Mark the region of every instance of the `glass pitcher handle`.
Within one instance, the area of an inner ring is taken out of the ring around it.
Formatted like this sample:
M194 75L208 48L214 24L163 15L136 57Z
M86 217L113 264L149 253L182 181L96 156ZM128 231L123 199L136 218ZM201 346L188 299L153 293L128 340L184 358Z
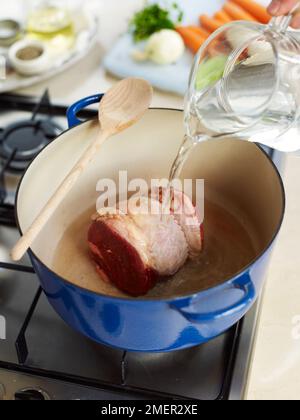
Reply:
M272 18L267 28L280 33L285 33L287 30L290 24L293 17L293 15L300 5L300 2L296 2L298 3L292 8L288 15L279 16L275 17Z

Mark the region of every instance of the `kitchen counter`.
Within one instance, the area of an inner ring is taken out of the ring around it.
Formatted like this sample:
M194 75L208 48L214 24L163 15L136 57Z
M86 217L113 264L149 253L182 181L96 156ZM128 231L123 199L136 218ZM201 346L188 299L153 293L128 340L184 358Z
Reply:
M250 399L300 399L300 266L299 249L300 227L299 219L300 211L300 197L299 193L300 171L300 158L293 156L288 156L286 160L286 166L284 178L287 194L287 211L285 221L274 251L268 275L268 279L264 294L256 340L245 398ZM85 96L106 90L115 80L104 72L101 63L105 50L126 28L126 23L135 8L144 2L141 0L121 1L117 0L89 0L89 7L96 7L100 17L99 38L99 43L84 60L65 73L32 88L20 91L20 93L39 95L48 86L53 100L65 104L69 104ZM155 92L153 106L182 108L184 100L180 97L160 92ZM111 16L114 16L114 23L111 25ZM114 12L118 7L118 15Z
M300 270L299 245L300 225L299 221L300 209L299 182L300 178L300 158L291 155L286 158L284 177L287 199L287 206L285 220L274 250L270 266L263 300L252 363L246 395L247 399L262 400L260 399L275 400L300 399Z

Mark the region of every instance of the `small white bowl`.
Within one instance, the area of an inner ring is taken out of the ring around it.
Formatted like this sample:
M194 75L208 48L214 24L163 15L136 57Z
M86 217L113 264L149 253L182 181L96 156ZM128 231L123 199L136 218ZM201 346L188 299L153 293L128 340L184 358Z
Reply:
M14 69L19 73L26 76L30 76L39 74L45 72L49 68L50 62L50 57L46 47L44 43L38 41L26 39L15 43L10 49L8 54L10 62Z
M7 47L11 46L11 45L19 39L20 39L22 32L22 28L20 23L19 22L12 19L0 19L0 46Z

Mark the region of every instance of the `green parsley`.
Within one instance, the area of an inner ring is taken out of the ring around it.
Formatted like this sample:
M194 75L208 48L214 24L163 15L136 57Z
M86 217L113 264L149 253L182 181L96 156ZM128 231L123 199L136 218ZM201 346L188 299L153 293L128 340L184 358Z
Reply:
M134 40L137 42L142 41L150 37L154 33L163 29L175 29L176 25L182 22L183 16L183 12L175 2L171 6L170 10L164 9L158 4L154 4L148 5L142 10L136 13L133 18L130 24L133 34Z

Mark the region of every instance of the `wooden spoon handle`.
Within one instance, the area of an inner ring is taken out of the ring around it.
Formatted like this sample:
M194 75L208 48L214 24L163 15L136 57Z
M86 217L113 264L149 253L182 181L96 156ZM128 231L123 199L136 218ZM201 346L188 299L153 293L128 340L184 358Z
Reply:
M88 148L81 157L66 177L53 195L46 204L29 228L20 239L12 250L11 252L11 256L14 261L19 261L24 255L55 211L66 195L69 193L84 170L93 159L103 143L109 137L110 133L101 130L99 134L92 144Z

